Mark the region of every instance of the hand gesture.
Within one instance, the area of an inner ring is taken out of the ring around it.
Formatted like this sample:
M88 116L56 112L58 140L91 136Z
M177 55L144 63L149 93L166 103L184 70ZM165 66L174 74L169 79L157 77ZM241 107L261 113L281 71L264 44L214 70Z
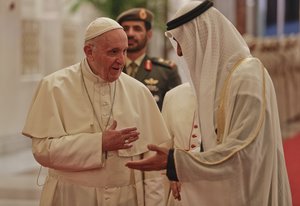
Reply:
M132 147L132 142L136 141L139 137L140 132L137 132L137 128L136 127L132 127L119 130L116 130L117 124L118 123L114 120L112 125L106 130L103 132L102 137L102 147L103 151L113 151L121 149L127 149L131 147Z
M167 165L168 151L170 151L166 148L157 146L158 145L148 145L148 149L151 151L155 151L156 153L155 155L145 159L135 161L131 161L126 163L126 166L130 168L145 171L161 170L166 169Z
M179 182L174 181L170 181L170 186L172 193L173 197L179 201L181 200L181 194L180 196L181 187L181 183Z

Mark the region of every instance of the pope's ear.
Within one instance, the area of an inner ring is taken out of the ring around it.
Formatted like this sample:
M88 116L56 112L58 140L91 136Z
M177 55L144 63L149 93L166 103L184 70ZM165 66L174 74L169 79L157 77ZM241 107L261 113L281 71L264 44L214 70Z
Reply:
M83 49L86 56L88 58L92 57L93 50L93 46L88 44L86 45L85 45Z

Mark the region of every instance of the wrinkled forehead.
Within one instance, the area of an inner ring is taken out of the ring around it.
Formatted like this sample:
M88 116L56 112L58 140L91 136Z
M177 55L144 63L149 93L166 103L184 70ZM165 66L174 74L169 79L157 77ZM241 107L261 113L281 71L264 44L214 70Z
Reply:
M100 38L98 39L101 39L105 41L110 40L120 40L118 39L122 40L127 39L127 37L126 33L123 28L118 28L120 29L114 29L104 33L98 37Z
M91 41L99 47L106 47L108 50L108 48L117 47L127 47L128 45L128 41L127 36L124 30L122 29L116 29L106 32L99 36L91 40Z

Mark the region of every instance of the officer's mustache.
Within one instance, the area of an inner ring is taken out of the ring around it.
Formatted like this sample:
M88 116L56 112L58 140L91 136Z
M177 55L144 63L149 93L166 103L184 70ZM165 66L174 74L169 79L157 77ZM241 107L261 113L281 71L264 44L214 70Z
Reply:
M129 38L127 39L135 42L139 42L133 37L128 37Z

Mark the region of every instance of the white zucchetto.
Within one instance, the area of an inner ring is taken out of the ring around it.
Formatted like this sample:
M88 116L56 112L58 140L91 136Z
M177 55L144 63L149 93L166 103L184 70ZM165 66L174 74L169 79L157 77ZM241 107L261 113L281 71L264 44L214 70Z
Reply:
M89 40L103 34L103 33L116 29L123 29L123 27L118 23L112 19L105 17L101 17L94 20L94 21L89 24L86 30L85 37L85 41Z

